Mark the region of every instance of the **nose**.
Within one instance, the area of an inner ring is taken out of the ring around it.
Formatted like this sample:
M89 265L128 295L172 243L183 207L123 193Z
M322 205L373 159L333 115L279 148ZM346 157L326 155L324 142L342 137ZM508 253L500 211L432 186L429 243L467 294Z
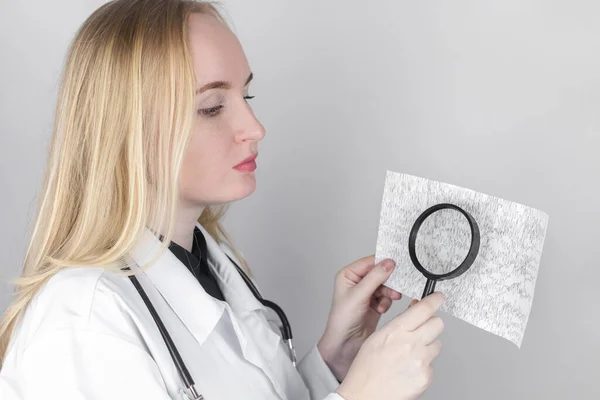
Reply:
M263 139L266 134L266 131L264 127L256 117L250 106L246 104L246 108L244 111L244 115L242 123L236 133L235 138L237 142L254 141L259 141Z

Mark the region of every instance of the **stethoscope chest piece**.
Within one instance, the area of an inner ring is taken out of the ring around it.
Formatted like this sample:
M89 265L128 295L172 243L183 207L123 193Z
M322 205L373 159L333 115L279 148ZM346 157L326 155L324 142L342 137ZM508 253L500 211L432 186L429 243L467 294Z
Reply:
M181 400L205 400L205 398L202 394L196 393L195 388L192 392L190 389L180 389L180 396Z
M191 396L188 395L184 389L180 389L180 399L183 400L193 400Z

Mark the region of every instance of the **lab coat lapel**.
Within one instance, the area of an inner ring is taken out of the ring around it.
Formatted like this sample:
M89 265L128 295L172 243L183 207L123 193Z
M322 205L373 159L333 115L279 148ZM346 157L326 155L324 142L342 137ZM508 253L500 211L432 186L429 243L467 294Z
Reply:
M197 280L185 266L167 249L151 266L144 271L172 309L200 344L204 342L221 317L226 307L224 303L217 301L205 292ZM150 230L145 229L141 239L137 246L132 250L131 255L138 266L142 267L157 255L162 243Z
M286 398L285 390L277 376L282 373L273 362L281 343L281 337L271 329L264 314L265 307L255 297L231 261L228 256L240 265L239 261L227 246L218 244L214 239L199 223L197 227L202 231L207 243L209 265L217 278L221 289L233 314L230 318L234 321L238 320L242 322L240 326L244 336L252 340L252 345L246 345L242 346L243 355L247 360L263 370L270 380L277 392L282 398Z
M273 370L272 363L281 342L280 336L273 332L260 312L265 309L260 302L255 298L230 260L224 250L204 228L198 224L198 228L202 231L207 243L209 266L214 274L227 302L220 301L207 294L195 277L168 249L149 267L144 272L149 279L179 318L198 342L202 344L214 329L224 312L228 313L245 359L263 370L269 378L280 396L284 398L284 390L276 376L281 372ZM140 242L130 254L138 266L142 267L156 256L162 244L150 231L146 229ZM235 256L229 255L235 260Z
M207 242L208 258L209 264L218 281L220 287L227 301L234 313L240 315L263 308L262 304L256 299L231 261L228 257L228 254L239 266L240 263L233 254L229 254L223 246L217 243L213 237L199 224L196 225L202 232Z

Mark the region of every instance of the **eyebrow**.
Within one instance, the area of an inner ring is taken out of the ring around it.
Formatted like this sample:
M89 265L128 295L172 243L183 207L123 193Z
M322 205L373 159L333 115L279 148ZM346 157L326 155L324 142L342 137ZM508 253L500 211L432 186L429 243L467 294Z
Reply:
M231 84L230 82L224 81L215 81L204 85L196 90L196 94L199 94L212 89L230 89L232 85ZM250 73L244 85L245 86L246 86L252 81L253 77L253 73Z

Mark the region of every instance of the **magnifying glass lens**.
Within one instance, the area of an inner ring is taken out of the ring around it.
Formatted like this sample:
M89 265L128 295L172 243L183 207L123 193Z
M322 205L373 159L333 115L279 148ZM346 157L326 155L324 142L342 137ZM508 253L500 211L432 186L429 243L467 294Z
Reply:
M458 277L469 269L475 260L479 251L480 243L480 234L478 225L472 215L458 206L450 203L442 203L431 207L424 211L416 220L409 235L409 252L411 260L416 269L420 271L427 280L422 297L429 295L435 290L436 282Z
M423 267L429 272L433 274L446 274L457 268L461 264L468 254L471 244L472 236L470 226L466 217L458 211L451 209L443 209L430 215L423 223L418 232L415 244L416 254L418 259Z

